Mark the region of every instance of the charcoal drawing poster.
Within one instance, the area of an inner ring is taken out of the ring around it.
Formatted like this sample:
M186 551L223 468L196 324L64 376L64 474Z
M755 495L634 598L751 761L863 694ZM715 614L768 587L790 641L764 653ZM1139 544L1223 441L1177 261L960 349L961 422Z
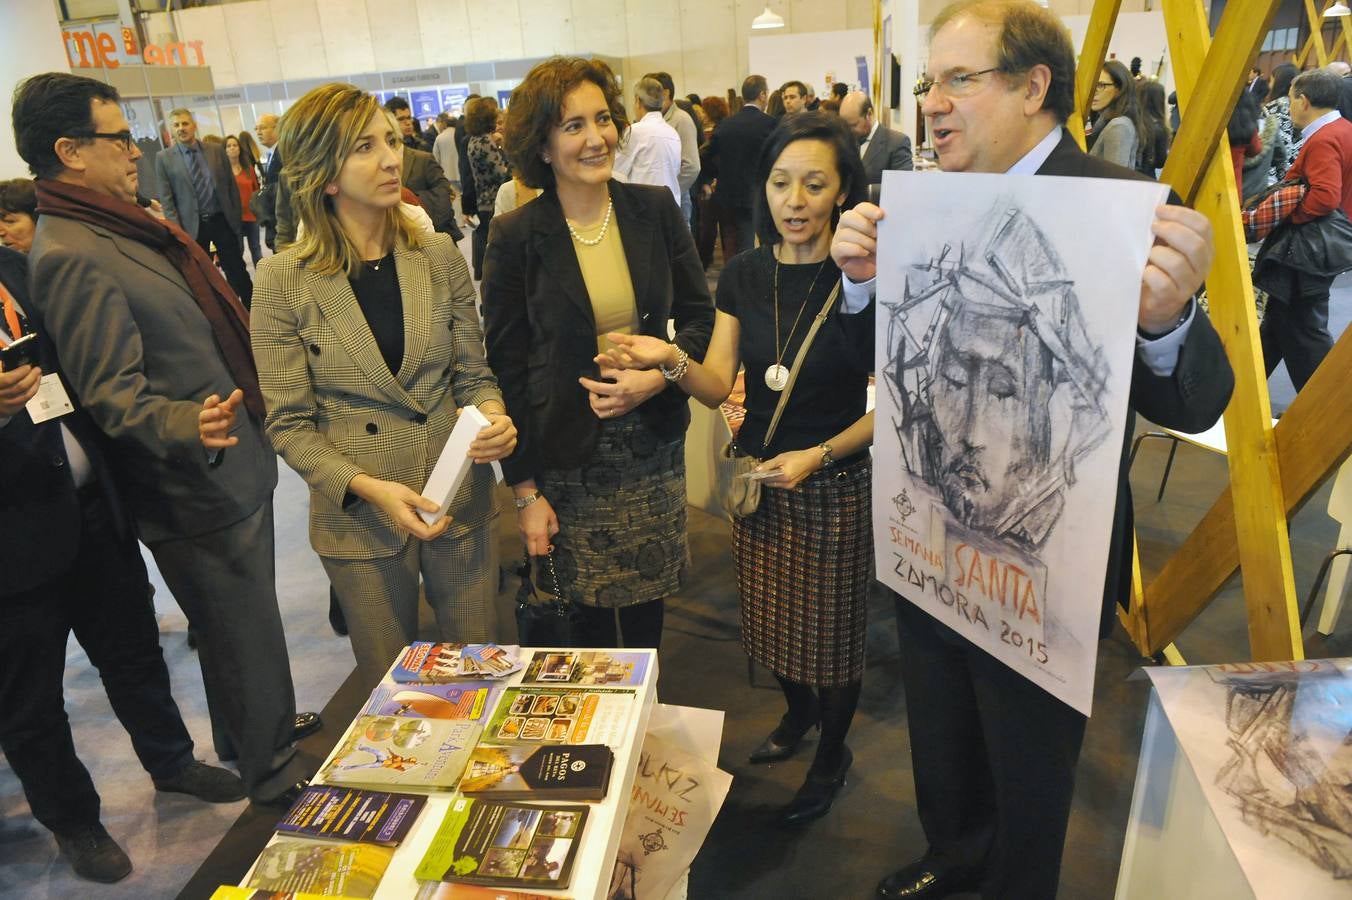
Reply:
M1148 182L977 174L888 172L884 174L878 257L876 370L878 381L873 509L879 578L902 596L1078 711L1090 713L1097 640L1135 342L1141 276L1150 246L1153 209L1164 200L1165 188Z
M1352 676L1352 658L1287 662L1256 662L1197 667L1147 668L1173 731L1195 773L1209 804L1256 896L1319 900L1348 897L1352 890Z

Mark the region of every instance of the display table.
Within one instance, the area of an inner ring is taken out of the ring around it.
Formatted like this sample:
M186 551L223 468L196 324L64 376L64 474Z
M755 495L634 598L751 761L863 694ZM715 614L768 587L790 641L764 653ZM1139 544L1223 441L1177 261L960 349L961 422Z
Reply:
M1146 669L1153 683L1116 894L1117 899L1187 897L1191 900L1254 898L1347 898L1352 890L1352 659Z
M587 805L589 809L566 890L550 891L532 887L519 889L535 895L601 900L606 897L644 739L656 699L657 653L651 650L627 650L614 652L647 657L641 682L622 686L634 696L623 718L612 715L610 722L595 722L591 735L603 729L615 758L605 800ZM398 847L373 896L379 900L416 897L422 885L413 875L452 805L462 800L460 793L448 791L432 792L387 785L384 788L428 795L428 801L415 824ZM507 689L520 685L527 669L523 669L501 680L502 689L496 691L490 705L495 706L507 695ZM576 654L601 651L578 649L553 651L539 648L521 648L519 659L528 664L534 653L560 652ZM342 744L341 738L314 779L315 784L327 784L323 776ZM605 690L605 682L581 684L559 683L556 688ZM480 742L493 742L487 726L496 718L490 708L481 720L486 726ZM257 867L257 863L241 882L247 886ZM393 685L389 672L381 684ZM599 742L589 737L585 742Z

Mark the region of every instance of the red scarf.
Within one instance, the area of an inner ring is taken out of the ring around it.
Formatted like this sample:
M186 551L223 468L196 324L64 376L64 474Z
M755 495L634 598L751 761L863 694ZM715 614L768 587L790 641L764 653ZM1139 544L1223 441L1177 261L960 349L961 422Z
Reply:
M179 227L170 222L157 219L137 206L78 185L39 178L36 182L37 215L70 219L99 227L142 244L164 256L187 282L197 306L208 321L235 385L243 390L245 407L261 421L266 413L251 348L248 314L236 295L202 248Z

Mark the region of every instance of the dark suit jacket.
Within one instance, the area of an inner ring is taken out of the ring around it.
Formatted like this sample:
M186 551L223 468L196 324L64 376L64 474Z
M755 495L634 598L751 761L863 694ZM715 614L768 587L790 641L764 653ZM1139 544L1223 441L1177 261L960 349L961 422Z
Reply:
M29 260L29 282L39 331L48 334L59 356L68 388L78 395L94 424L108 437L108 456L145 543L209 534L246 518L270 500L276 481L276 459L259 422L240 407L230 433L239 443L213 457L202 447L197 427L202 402L213 393L225 398L236 386L209 325L182 275L163 255L143 244L97 226L45 214L39 220Z
M717 180L715 200L724 207L746 210L754 208L755 168L766 138L774 129L777 120L748 103L742 110L722 121L715 129L710 138L706 157L714 167Z
M913 170L913 162L910 138L905 134L880 125L865 150L862 161L869 184L881 184L882 172L886 170Z
M1162 426L1188 432L1204 431L1216 422L1223 413L1233 390L1233 374L1220 340L1207 315L1198 307L1171 377L1156 376L1138 357L1133 370L1129 405L1117 489L1117 499L1104 588L1101 636L1106 636L1114 622L1113 603L1127 604L1130 598L1133 545L1133 510L1128 478L1128 454L1137 413ZM1152 180L1139 173L1082 153L1067 132L1037 174L1046 175Z
M401 183L416 194L424 211L429 215L437 232L451 233L455 216L451 196L451 187L441 167L432 154L422 150L406 147L404 148L401 175Z
M123 513L102 450L101 437L77 402L76 412L35 425L25 409L10 418L0 429L0 556L5 577L0 580L0 598L34 589L56 578L70 567L78 549L83 521L61 427L67 426L84 451L113 514L119 537L126 535L129 523ZM27 289L27 266L24 254L0 246L0 280L27 313L33 309ZM51 343L39 331L41 368L44 374L60 372Z
M178 147L172 146L156 154L155 165L160 194L159 198L167 218L179 225L196 240L200 219L200 212L190 173ZM211 176L217 202L234 232L239 235L242 229L242 207L238 187L222 144L199 142Z
M542 469L578 467L589 459L601 428L578 376L596 377L597 332L592 307L558 198L551 188L529 204L492 219L481 286L489 365L497 376L508 411L518 428L518 447L502 465L509 484L534 478ZM712 332L714 309L696 246L670 191L662 187L611 182L609 186L634 291L641 333L667 339L668 319L675 318L676 342L694 359L703 358ZM682 435L690 419L685 392L670 386L637 409L646 425L666 441Z

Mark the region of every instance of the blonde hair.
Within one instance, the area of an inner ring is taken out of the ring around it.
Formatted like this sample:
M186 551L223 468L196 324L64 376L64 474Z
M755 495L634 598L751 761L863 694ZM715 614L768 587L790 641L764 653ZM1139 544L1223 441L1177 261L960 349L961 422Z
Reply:
M303 230L296 244L298 255L316 273L326 275L344 272L353 278L362 270L362 254L340 226L326 187L335 182L351 150L375 114L384 110L373 96L350 84L332 83L308 91L280 119L278 148L283 162L282 174L291 189L291 201ZM421 246L422 236L395 205L386 212L386 240L408 250Z

